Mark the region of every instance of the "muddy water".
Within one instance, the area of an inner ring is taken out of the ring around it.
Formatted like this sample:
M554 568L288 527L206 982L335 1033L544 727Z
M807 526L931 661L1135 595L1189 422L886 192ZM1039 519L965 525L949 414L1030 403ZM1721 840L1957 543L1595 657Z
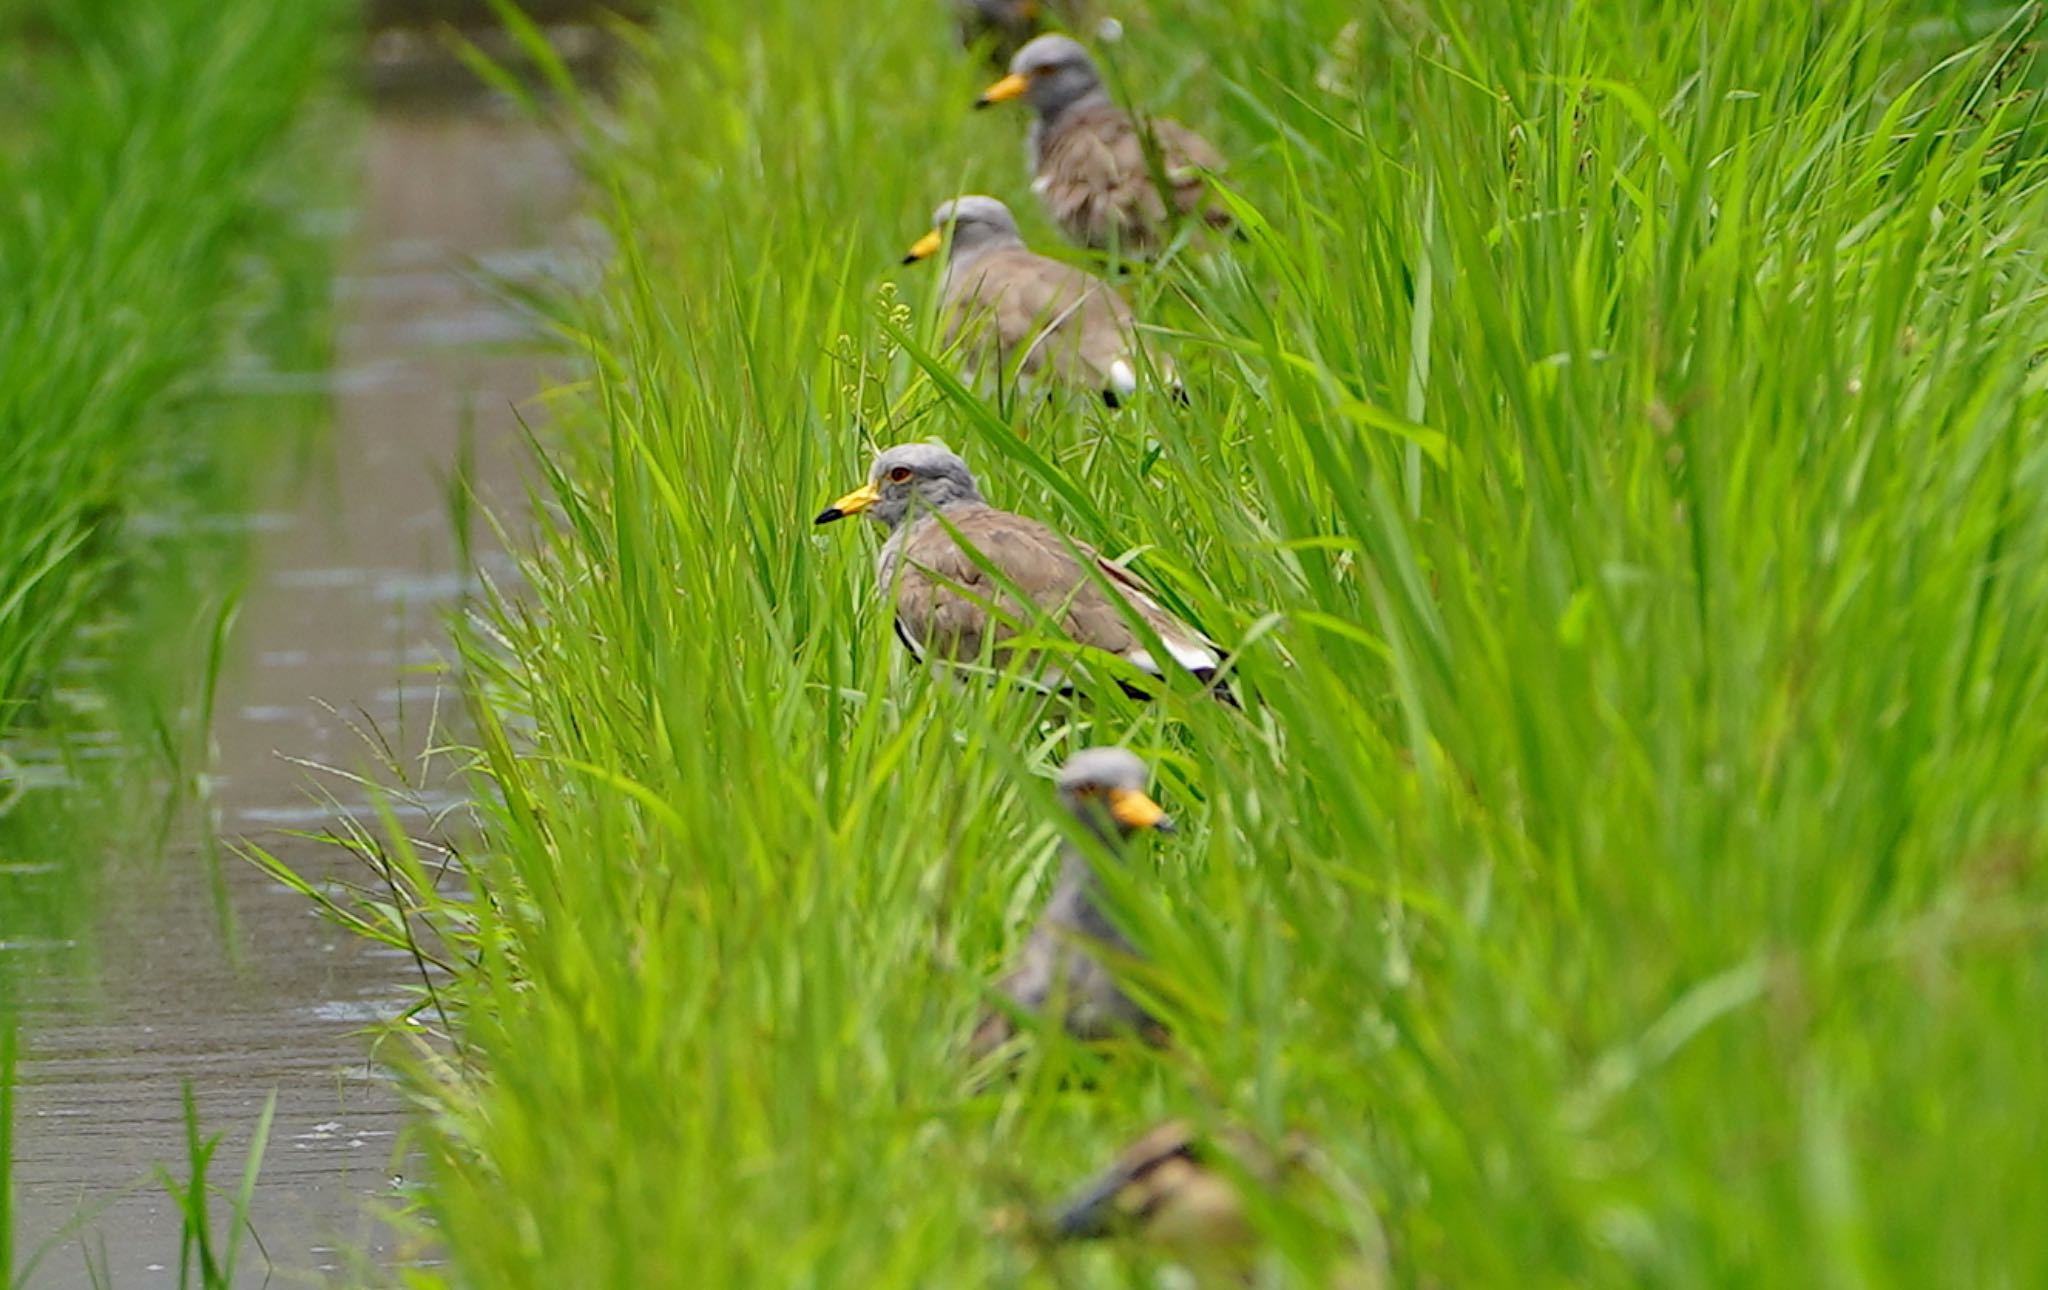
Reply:
M518 279L571 273L589 257L565 258L574 177L558 145L539 130L476 105L377 109L366 130L360 199L336 291L340 328L326 460L248 517L257 567L244 601L217 715L218 773L213 802L222 836L250 838L309 874L363 875L332 849L290 835L331 829L333 810L362 808L365 796L345 778L306 767L375 772L382 755L363 740L369 730L413 770L454 709L431 668L446 652L440 621L465 584L449 520L448 483L466 438L480 492L501 502L517 499L523 451L515 405L531 419L544 376L530 326L479 284L478 272ZM91 978L43 981L28 1021L17 1142L18 1233L24 1254L84 1215L84 1226L48 1253L31 1286L91 1286L95 1268L117 1289L177 1284L180 1216L150 1174L158 1161L184 1172L180 1082L190 1080L206 1127L226 1131L215 1180L231 1189L266 1097L278 1101L253 1213L263 1252L248 1252L238 1284L308 1285L362 1273L358 1256L378 1265L431 1257L431 1249L378 1217L398 1204L407 1167L399 1099L368 1058L363 1023L403 1008L410 963L335 931L254 867L230 857L221 866L235 930L224 940L206 864L196 855L116 865L97 927L98 965ZM504 556L479 548L477 562L497 579L510 575ZM429 805L460 791L429 770Z

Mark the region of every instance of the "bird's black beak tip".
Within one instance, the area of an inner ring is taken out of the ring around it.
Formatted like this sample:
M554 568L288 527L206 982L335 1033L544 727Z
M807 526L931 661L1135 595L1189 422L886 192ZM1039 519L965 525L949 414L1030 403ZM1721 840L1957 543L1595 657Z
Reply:
M914 255L906 255L901 259L901 264L905 265L909 265L917 263L921 257Z
M1152 826L1155 831L1163 834L1172 835L1178 832L1177 826L1170 817L1162 817Z
M829 507L816 516L813 523L819 526L831 523L844 518L846 513L837 507Z
M994 101L984 97L978 97L973 104L973 108L978 111L992 106Z

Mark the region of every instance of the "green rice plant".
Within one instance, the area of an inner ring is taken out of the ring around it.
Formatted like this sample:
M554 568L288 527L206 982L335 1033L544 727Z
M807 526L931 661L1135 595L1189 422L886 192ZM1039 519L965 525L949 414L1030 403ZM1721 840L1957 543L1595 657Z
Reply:
M641 69L583 143L617 260L602 298L557 307L579 374L553 393L526 582L473 613L464 644L482 832L451 874L392 841L383 873L402 893L362 916L373 935L430 949L451 1030L407 1061L450 1269L407 1279L473 1285L1119 1285L1150 1279L1146 1251L1049 1249L990 1218L1055 1191L1164 1114L1311 1137L1317 1184L1257 1204L1275 1284L1321 1285L1350 1246L1385 1248L1392 1281L1441 1285L2034 1284L2048 1267L2039 1156L2048 1043L2032 1016L2047 975L2040 778L2048 757L2048 452L2041 438L2044 214L2032 6L1754 0L1604 5L1212 0L1131 12L1111 63L1127 97L1182 117L1224 145L1242 242L1180 252L1123 283L1186 374L1192 401L977 400L938 355L934 280L894 263L937 200L963 190L1004 195L1052 250L1016 165L1021 119L968 112L979 78L930 5L761 3L680 10L633 41ZM1176 688L1147 705L1090 676L1076 700L935 676L901 657L872 589L873 536L807 525L884 444L931 434L966 452L991 498L1122 555L1239 658L1243 712ZM1174 1045L1095 1051L1046 1035L1009 1078L967 1068L964 1037L1045 891L1057 825L1046 772L1077 746L1109 740L1145 753L1183 830L1104 875Z
M28 701L48 691L56 664L148 541L124 528L131 517L212 472L234 474L246 458L213 452L210 425L177 416L216 389L244 314L261 310L283 279L259 259L256 231L278 222L278 161L300 108L322 71L333 9L327 4L173 3L148 5L20 5L4 17L34 29L33 84L7 128L24 142L0 153L0 179L8 195L0 233L0 427L0 730L17 724Z
M225 1290L233 1285L245 1236L251 1231L248 1215L275 1108L275 1092L268 1098L253 1130L243 1170L231 1200L225 1246L218 1242L210 1216L212 1188L207 1178L222 1141L222 1134L204 1135L189 1081L182 1090L189 1176L180 1179L163 1166L157 1166L158 1181L181 1213L179 1287L196 1285L208 1290Z
M303 219L307 196L333 185L323 158L301 155L309 98L325 71L331 8L172 2L124 17L108 6L32 2L0 14L4 43L23 68L0 101L0 294L0 617L0 862L10 875L0 889L0 998L53 954L89 960L100 856L162 853L173 827L198 825L211 858L211 825L190 808L206 792L213 699L247 551L247 532L219 521L243 513L260 480L274 484L279 446L304 442L321 423L320 394L278 391L275 373L317 370L324 362L323 294L330 279L325 235Z

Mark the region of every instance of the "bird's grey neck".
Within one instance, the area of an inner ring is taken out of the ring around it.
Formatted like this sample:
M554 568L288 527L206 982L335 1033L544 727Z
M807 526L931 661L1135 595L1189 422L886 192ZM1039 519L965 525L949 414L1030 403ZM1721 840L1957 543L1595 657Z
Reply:
M1111 106L1113 102L1105 85L1097 84L1088 90L1064 102L1041 108L1030 128L1030 137L1035 147L1049 142L1059 131L1065 123L1090 110Z
M1092 852L1067 840L1061 847L1062 868L1059 882L1061 886L1073 886L1083 890L1093 890L1098 882L1094 866L1090 858ZM1093 837L1102 852L1115 857L1125 845L1123 839L1108 832L1091 821L1084 821L1084 826Z
M1046 919L1055 925L1079 932L1090 941L1116 948L1127 947L1128 943L1111 921L1099 902L1100 881L1093 866L1079 849L1069 843L1062 847L1062 870L1046 909Z

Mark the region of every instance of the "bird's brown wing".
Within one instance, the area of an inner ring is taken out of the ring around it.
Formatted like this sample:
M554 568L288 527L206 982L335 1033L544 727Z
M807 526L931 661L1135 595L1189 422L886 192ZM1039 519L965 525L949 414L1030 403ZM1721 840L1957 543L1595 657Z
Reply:
M1207 205L1209 195L1205 176L1223 171L1226 163L1220 152L1202 136L1178 122L1170 119L1157 119L1151 125L1161 154L1166 180L1172 189L1178 211L1185 216L1200 211L1211 225L1229 224L1228 214Z
M989 625L989 604L1000 604L982 569L960 551L942 525L930 517L917 520L904 536L893 573L897 631L921 657L972 661L980 656Z
M1007 588L1014 587L1043 611L1059 614L1063 603L1051 594L1053 588L1074 588L1083 581L1078 564L1060 548L1056 536L1037 522L986 507L954 509L944 517L919 520L903 543L896 595L897 618L928 654L957 661L975 661L989 644L993 660L1003 661L1005 641L1031 629L1036 613ZM1127 629L1123 634L1079 641L1120 654L1132 646ZM953 539L948 523L981 555L979 562ZM990 578L981 561L1001 571L1001 579Z
M1128 255L1147 255L1157 249L1167 210L1151 177L1135 125L1123 110L1107 106L1073 112L1047 134L1041 148L1036 185L1049 213L1070 239L1095 250L1116 247Z
M1217 644L1171 614L1159 602L1155 592L1135 574L1085 546L1081 546L1103 575L1122 595L1174 656L1177 663L1206 681L1221 664L1221 651ZM1163 675L1162 667L1149 665L1144 658L1128 659L1156 675Z
M1127 303L1107 282L1091 277L1097 288L1087 297L1072 326L1079 328L1072 355L1079 368L1078 375L1088 388L1128 393L1137 383L1141 365L1137 355L1138 345L1135 321ZM1162 355L1155 360L1159 371L1171 378L1171 366Z
M952 510L944 519L1037 610L1058 620L1069 638L1082 645L1107 652L1159 676L1166 662L1155 660L1128 623L1132 612L1149 625L1180 666L1206 679L1222 661L1214 645L1164 610L1143 582L1083 544L1070 542L1035 520L985 507ZM957 545L943 523L928 518L907 535L897 593L898 617L927 650L958 661L978 657L988 636L998 646L1029 626L1032 614L987 577L980 564ZM1007 621L990 622L989 606L1001 607ZM1081 560L1093 561L1101 579L1085 573Z
M1029 375L1048 369L1063 383L1098 390L1127 382L1135 376L1135 332L1129 307L1108 283L1073 266L1020 249L991 252L981 257L957 282L949 285L950 339L976 328L992 332L1004 362L1022 352L1022 370ZM1121 383L1114 370L1119 361L1127 366Z
M1131 255L1154 253L1164 236L1168 212L1159 181L1171 194L1175 211L1183 214L1200 209L1207 195L1203 174L1223 168L1221 154L1202 137L1169 118L1149 122L1149 142L1158 151L1156 174L1143 128L1121 109L1108 105L1071 114L1049 133L1040 151L1037 185L1049 212L1070 238L1092 248L1107 249L1113 244Z

